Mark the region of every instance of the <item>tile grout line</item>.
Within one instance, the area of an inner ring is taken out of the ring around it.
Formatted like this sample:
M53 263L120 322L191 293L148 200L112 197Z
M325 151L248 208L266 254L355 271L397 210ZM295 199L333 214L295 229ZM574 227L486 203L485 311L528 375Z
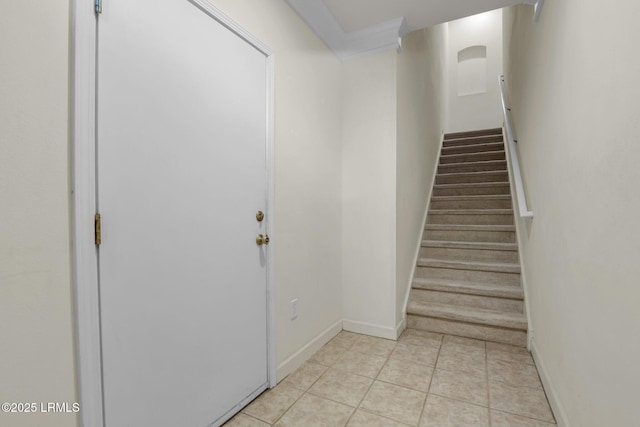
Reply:
M344 425L347 426L355 414L361 407L362 403L365 399L369 393L371 389L375 383L378 377L388 362L389 359L391 355L395 349L397 345L397 340L395 346L394 344L394 349L390 352L381 368L379 370L367 390L362 397L359 402L355 409L347 421L348 422ZM369 412L367 411L365 410L365 412Z
M444 343L444 335L441 334L439 342L438 353L437 353L435 362L432 370L432 374L429 382L429 386L427 387L427 391L425 399L418 421L418 427L424 415L426 408L427 401L431 392L431 388L436 371L436 369L439 359L441 350Z

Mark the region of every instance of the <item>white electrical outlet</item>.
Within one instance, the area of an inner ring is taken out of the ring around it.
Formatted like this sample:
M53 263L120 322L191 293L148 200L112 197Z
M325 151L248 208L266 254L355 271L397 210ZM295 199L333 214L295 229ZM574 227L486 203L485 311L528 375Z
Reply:
M290 317L292 321L298 317L298 299L296 298L292 300L290 306Z

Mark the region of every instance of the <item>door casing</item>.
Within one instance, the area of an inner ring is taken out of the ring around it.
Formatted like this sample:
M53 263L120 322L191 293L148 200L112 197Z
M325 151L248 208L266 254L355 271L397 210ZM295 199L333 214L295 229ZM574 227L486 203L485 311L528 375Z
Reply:
M98 278L99 266L97 248L94 243L94 216L97 211L96 138L96 76L97 29L98 21L93 0L72 0L72 16L71 110L72 122L71 153L72 175L71 179L73 247L73 269L77 376L76 381L80 406L80 426L104 427L102 392L100 317ZM275 235L274 185L275 167L274 159L275 125L274 105L275 57L274 52L207 0L183 0L192 3L265 55L267 66L266 74L267 100L265 123L267 127L267 210L266 220L271 236ZM278 242L272 239L267 252L267 335L268 351L267 358L269 387L276 386L275 311L275 255Z

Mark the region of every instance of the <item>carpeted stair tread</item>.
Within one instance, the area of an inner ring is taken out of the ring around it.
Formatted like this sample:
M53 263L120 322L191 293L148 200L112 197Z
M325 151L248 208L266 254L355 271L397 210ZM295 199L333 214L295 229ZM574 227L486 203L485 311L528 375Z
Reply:
M426 303L419 301L411 301L407 308L407 314L444 319L505 328L521 330L527 330L527 320L524 314L518 313L497 311L493 310L452 305L431 303Z
M516 286L504 284L494 283L471 282L467 281L440 279L436 278L415 278L411 287L416 289L455 293L493 297L505 298L523 300L524 298L524 291L520 286Z

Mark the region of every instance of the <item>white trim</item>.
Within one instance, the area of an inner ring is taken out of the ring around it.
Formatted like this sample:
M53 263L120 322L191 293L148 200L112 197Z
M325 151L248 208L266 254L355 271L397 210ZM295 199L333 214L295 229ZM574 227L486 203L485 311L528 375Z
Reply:
M298 368L307 360L340 332L343 328L343 322L340 320L314 338L278 366L277 371L277 377L279 382L292 372Z
M98 279L98 253L94 243L93 218L96 211L96 154L95 150L96 80L96 49L97 23L93 1L72 0L71 28L72 58L71 94L72 112L72 133L73 265L78 396L82 408L79 425L87 427L100 427L104 425L102 393L101 352ZM275 72L273 51L236 23L207 0L188 0L191 2L265 55L267 66L267 142L267 228L273 237L275 233L274 207L275 147ZM275 386L277 376L275 338L275 242L269 245L267 271L267 337L268 341L267 368L269 387Z
M324 2L315 0L285 0L289 5L305 22L314 32L334 53L342 62L350 59L391 49L397 49L401 48L400 38L409 32L409 28L404 17L400 17L359 30L346 33L335 18Z
M534 340L531 343L531 351L547 397L554 414L558 427L571 427L563 405L560 400L557 392L551 380L551 377L536 345Z
M348 319L344 319L342 323L344 330L348 331L387 339L396 340L398 336L398 331L402 326L403 322L401 321L394 327L390 327L352 320Z
M275 236L275 162L275 54L271 53L266 57L267 65L266 71L267 85L267 151L266 155L267 161L267 212L266 225L268 235ZM277 385L277 376L276 331L276 322L275 318L276 304L275 298L276 290L276 280L275 257L277 245L277 239L271 239L267 252L267 311L268 367L268 384L271 389Z
M407 309L410 297L411 290L417 268L417 264L422 242L432 196L433 196L433 190L438 170L439 162L444 140L444 133L442 133L437 153L435 166L433 172L425 209L423 216L422 227L419 237L414 255L414 261L411 273L409 277L409 282L406 289L402 315L402 321L406 326L407 316Z
M101 353L98 281L97 249L94 244L93 227L93 217L96 211L95 131L95 93L96 21L93 2L73 0L72 7L71 39L72 43L72 122L72 190L73 270L75 306L75 319L78 399L82 409L79 417L81 426L91 427L103 425Z

